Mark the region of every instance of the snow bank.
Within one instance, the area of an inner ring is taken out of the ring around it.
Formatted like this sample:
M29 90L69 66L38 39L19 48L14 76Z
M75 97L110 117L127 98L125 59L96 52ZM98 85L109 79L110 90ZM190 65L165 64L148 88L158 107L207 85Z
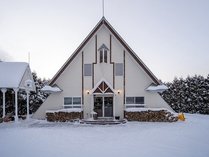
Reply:
M50 113L61 112L71 113L72 112L81 112L84 110L81 108L68 108L66 109L52 110L47 110L46 113Z
M101 126L83 125L76 123L56 123L36 120L34 121L24 121L17 123L4 123L0 124L0 156L5 157L59 157L99 157L117 156L120 157L194 157L209 157L209 116L193 114L195 115L186 114L187 118L185 122L165 123L127 122L127 124L110 126L110 125Z

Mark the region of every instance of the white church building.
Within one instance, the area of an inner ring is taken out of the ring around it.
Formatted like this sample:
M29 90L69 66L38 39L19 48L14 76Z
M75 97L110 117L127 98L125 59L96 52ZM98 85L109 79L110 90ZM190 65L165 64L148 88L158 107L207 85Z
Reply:
M159 81L155 76L143 62L116 31L104 17L103 17L75 51L68 59L51 80L47 90L51 93L44 103L42 104L33 117L39 119L45 119L47 110L71 110L80 111L84 119L90 118L92 113L97 113L98 118L107 118L120 117L120 119L124 119L124 111L129 108L163 108L173 111L170 107L162 98L159 93L167 88L159 82Z

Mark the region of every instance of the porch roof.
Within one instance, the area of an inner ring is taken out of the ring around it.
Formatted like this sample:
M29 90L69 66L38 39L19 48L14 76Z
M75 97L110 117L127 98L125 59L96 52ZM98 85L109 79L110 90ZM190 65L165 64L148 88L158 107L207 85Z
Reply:
M112 88L111 84L104 79L101 79L90 92L92 94L98 89L96 88L100 88L99 87L102 82L105 82L108 87L113 93L114 94L116 94L115 90ZM108 94L107 92L106 94Z
M0 88L21 88L21 82L22 81L27 68L29 67L29 64L24 62L0 62ZM26 88L24 87L22 87L22 88ZM24 83L23 84L24 86Z

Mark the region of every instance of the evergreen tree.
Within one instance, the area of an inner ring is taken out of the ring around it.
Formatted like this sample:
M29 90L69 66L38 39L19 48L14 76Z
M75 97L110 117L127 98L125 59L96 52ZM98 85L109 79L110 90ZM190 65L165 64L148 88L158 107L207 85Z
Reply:
M169 89L163 92L162 96L169 105L177 112L195 113L208 114L209 114L209 74L206 79L202 76L198 76L196 75L193 77L188 76L185 80L183 78L177 79L179 78L175 78L172 83L166 83Z
M32 113L36 112L36 111L45 100L48 96L49 95L39 90L42 88L47 84L49 80L38 78L36 72L34 72L32 73L36 88L36 92L32 92L30 95L30 109Z

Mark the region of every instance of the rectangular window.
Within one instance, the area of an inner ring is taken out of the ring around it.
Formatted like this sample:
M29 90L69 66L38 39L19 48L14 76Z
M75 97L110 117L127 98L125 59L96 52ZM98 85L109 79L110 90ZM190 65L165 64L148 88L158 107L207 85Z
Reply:
M126 97L126 104L144 104L144 97Z
M64 105L72 105L72 97L65 97L64 100Z
M74 105L79 104L81 104L81 97L73 97L73 103Z
M84 64L84 76L92 76L92 64Z
M104 62L107 63L107 50L104 50Z
M100 50L100 63L104 62L103 61L103 50Z
M135 97L135 104L144 104L144 97Z
M134 104L134 97L126 97L126 104Z
M81 97L64 97L64 108L81 108Z
M115 63L115 76L123 76L123 63Z

